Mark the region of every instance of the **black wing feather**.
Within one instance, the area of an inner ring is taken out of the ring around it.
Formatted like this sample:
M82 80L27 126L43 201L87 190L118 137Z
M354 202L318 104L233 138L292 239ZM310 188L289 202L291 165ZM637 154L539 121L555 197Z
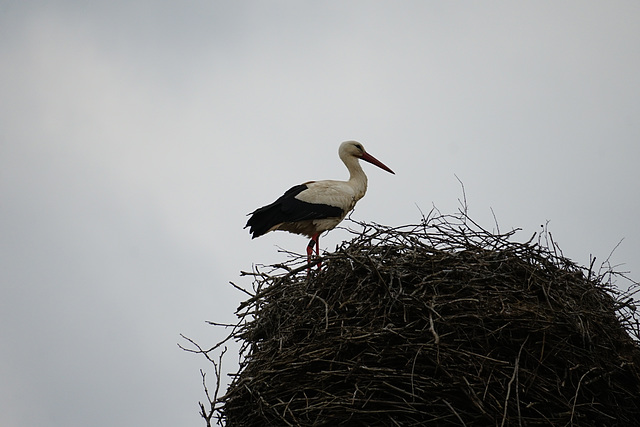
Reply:
M250 227L250 231L253 239L266 233L273 227L284 222L294 222L308 220L341 217L344 211L338 207L322 204L306 203L294 197L308 188L306 184L301 184L293 187L288 190L279 198L274 202L258 209L251 213L248 221L245 227Z

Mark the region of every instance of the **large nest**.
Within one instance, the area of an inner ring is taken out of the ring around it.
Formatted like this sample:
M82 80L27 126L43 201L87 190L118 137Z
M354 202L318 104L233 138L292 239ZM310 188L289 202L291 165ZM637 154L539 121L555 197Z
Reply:
M481 228L466 216L425 218L420 225L391 228L363 223L364 231L322 259L322 268L309 274L304 265L297 269L294 261L278 268L290 269L284 274L253 272L256 278L252 295L238 310L239 322L229 337L243 343L240 367L225 395L210 402L220 421L228 426L371 425L562 426L640 426L640 331L634 298L637 283L627 292L618 291L612 284L613 272L582 268L562 256L547 232L522 244L510 241L513 233L495 234Z

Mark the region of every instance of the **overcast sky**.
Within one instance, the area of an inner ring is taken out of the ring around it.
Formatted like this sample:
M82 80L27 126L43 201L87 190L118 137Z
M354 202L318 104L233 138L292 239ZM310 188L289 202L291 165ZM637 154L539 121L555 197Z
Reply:
M415 222L435 204L443 213L454 213L463 194L456 176L464 183L471 216L489 229L495 229L492 208L502 231L523 228L515 237L523 242L545 222L567 257L587 265L591 254L603 261L623 238L611 260L640 279L640 190L640 1L627 1L259 1L27 1L0 3L0 426L202 426L196 402L203 399L199 368L209 368L203 359L179 350L180 332L207 346L220 340L225 332L206 325L205 320L230 321L243 295L228 285L229 280L249 289L251 280L238 274L255 264L285 260L279 248L304 253L306 238L275 232L252 241L244 227L247 212L272 201L292 185L314 179L342 179L348 176L336 153L340 141L355 139L396 172L394 176L365 163L370 189L353 214L354 219L396 226ZM332 250L349 234L337 229L321 240L323 250Z

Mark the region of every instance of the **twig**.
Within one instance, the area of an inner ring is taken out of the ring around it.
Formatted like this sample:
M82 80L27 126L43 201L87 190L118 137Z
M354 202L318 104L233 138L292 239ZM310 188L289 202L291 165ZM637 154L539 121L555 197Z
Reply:
M577 385L576 390L573 401L570 420L569 424L573 426L573 420L575 412L575 409L581 384L586 375L587 375L591 372L597 368L593 367L583 374L580 378Z
M511 388L514 381L517 381L521 352L529 338L529 336L527 336L520 347L518 354L515 360L513 372L512 376L508 384L507 391L505 399L503 416L501 424L501 427L504 427L507 417L507 413L509 398L510 398ZM517 404L518 413L520 414L520 407L518 399ZM521 424L521 418L519 415L519 420ZM516 391L519 385L516 384ZM519 394L516 392L517 396Z
M206 375L201 369L200 371L202 378L202 382L209 407L206 409L203 403L199 401L200 411L201 409L200 415L205 419L207 427L212 427L211 420L218 411L219 410L218 406L219 400L218 398L220 389L222 368L222 359L227 350L226 346L221 352L218 359L218 363L212 361L216 378L216 385L213 397L211 396L206 383Z
M461 422L462 426L466 427L466 424L462 418L458 413L446 399L442 399L443 401L446 405L454 414L458 419Z

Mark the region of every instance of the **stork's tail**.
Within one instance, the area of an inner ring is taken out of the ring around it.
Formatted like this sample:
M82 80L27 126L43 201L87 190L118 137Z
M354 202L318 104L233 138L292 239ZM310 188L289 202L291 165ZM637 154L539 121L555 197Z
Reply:
M250 217L246 223L245 228L249 227L249 231L253 238L256 238L265 234L270 231L283 222L279 217L282 215L280 207L273 204L258 209L250 214Z

